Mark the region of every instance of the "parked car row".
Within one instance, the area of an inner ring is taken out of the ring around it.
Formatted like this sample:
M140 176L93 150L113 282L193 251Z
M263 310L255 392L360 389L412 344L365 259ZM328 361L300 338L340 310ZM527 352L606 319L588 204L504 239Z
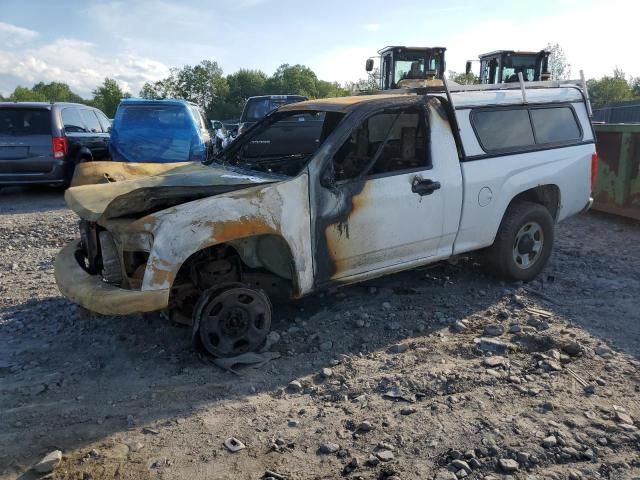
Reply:
M98 109L78 104L66 103L23 102L17 103L1 102L0 107L0 185L15 184L34 184L68 185L76 164L84 161L101 160L109 158L108 147L111 126L107 117Z
M167 163L194 161L206 161L229 145L239 135L271 112L283 105L306 100L306 97L295 95L268 95L248 98L239 120L207 120L201 108L190 102L175 99L161 100L126 99L121 102L112 121L98 109L81 104L56 102L0 102L0 185L29 184L46 184L56 186L69 186L76 164L87 161L110 160L124 162Z

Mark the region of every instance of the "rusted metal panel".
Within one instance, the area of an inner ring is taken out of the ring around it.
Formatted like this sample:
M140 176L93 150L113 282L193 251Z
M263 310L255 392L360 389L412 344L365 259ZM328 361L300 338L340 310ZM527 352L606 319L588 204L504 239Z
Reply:
M599 159L597 171L597 179L594 189L594 209L640 220L640 124L594 124L596 134Z
M115 315L156 311L167 307L169 297L169 288L150 291L130 290L121 288L105 283L100 276L90 275L81 268L75 257L75 253L79 245L79 239L67 245L56 257L55 264L55 277L58 287L63 295L82 306L92 311L107 315Z
M239 173L226 169L192 163L179 167L155 169L154 164L141 164L138 168L131 170L127 164L116 162L99 162L107 165L82 164L74 179L86 182L100 178L119 179L96 184L83 184L69 188L65 193L65 199L70 208L82 218L92 221L104 220L161 209L182 203L259 184L270 183L276 181L272 177Z
M284 239L292 255L295 288L295 297L307 293L313 288L313 273L309 219L308 176L303 174L290 180L266 185L260 185L175 206L136 221L138 228L142 227L153 234L154 242L145 271L142 290L147 291L170 288L181 266L192 254L215 245L263 235L272 235Z

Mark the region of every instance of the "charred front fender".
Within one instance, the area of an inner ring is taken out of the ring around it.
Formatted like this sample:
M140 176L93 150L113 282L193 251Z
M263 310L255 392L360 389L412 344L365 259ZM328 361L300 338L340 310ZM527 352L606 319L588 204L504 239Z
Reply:
M294 283L298 288L297 294L301 295L310 291L313 285L313 269L311 247L308 184L308 175L305 173L293 179L232 192L183 204L146 217L145 229L153 232L154 242L147 264L142 286L143 290L170 289L178 272L187 259L197 252L209 247L261 235L273 235L282 238L288 246L294 263Z

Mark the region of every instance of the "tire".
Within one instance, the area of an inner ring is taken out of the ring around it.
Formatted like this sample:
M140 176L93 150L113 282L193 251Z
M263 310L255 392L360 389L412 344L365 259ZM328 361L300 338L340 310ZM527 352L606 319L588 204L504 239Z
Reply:
M193 337L197 350L203 349L213 357L231 357L257 350L264 342L271 326L272 307L268 297L264 292L239 283L231 283L224 287L215 287L202 293L194 309L193 324Z
M548 210L541 204L530 202L518 202L509 206L503 218L494 242L487 252L487 263L490 273L506 280L529 282L538 276L545 266L551 254L554 238L554 221Z

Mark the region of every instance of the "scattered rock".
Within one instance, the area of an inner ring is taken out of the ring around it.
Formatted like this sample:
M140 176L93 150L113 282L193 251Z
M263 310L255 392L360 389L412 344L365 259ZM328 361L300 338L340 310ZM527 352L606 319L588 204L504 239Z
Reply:
M551 448L556 446L558 442L556 437L552 435L543 439L543 444L542 442L543 447L547 448Z
M343 469L343 473L344 475L348 475L350 474L359 468L359 463L358 459L354 457L349 462Z
M144 444L142 442L136 441L138 442L133 442L127 443L127 445L129 449L130 452L137 452L143 449L144 448Z
M497 367L507 365L508 361L505 357L499 356L492 356L484 359L482 363L483 363L483 365L489 368L495 368Z
M263 352L269 351L271 348L281 340L281 337L279 333L275 331L270 331L266 338L265 343L261 350Z
M527 325L531 326L537 329L538 330L546 330L550 328L550 325L546 321L538 319L534 317L530 317L527 321Z
M604 358L609 358L613 355L613 351L611 349L604 345L598 345L594 350L595 354L600 356Z
M450 465L454 468L456 469L456 471L461 469L466 471L466 472L471 474L472 470L468 463L462 460L457 459L452 461Z
M370 455L366 463L369 466L373 467L377 466L380 462L380 461L378 457L372 454L373 455Z
M633 425L633 420L631 416L626 413L619 410L617 410L615 414L615 418L618 423Z
M436 473L434 480L455 480L457 479L456 475L452 472L445 470L441 470Z
M320 351L324 352L328 352L332 350L333 348L333 342L330 340L328 340L320 344Z
M562 347L562 351L571 356L576 356L580 354L583 350L582 346L579 342L575 341L565 343Z
M518 470L519 466L518 462L512 459L507 459L501 458L498 463L501 469L506 472L513 472Z
M405 408L403 408L400 410L400 414L405 416L413 414L417 412L417 409L409 407Z
M332 454L337 452L340 450L340 446L338 444L330 442L326 442L319 445L319 452L322 454Z
M379 450L375 452L376 457L381 461L384 462L388 462L394 459L394 455L392 451L384 449L383 450Z
M467 326L462 322L458 320L457 319L451 327L453 331L458 332L464 332L466 329L467 331Z
M395 344L391 346L390 346L387 351L392 354L398 354L405 353L409 348L409 346L405 344Z
M503 326L500 324L490 324L492 325L487 325L484 330L484 334L491 337L494 337L503 335L505 330Z
M363 421L357 426L356 431L364 433L369 432L373 429L373 425L368 421Z
M552 371L559 371L563 369L561 363L556 360L548 359L543 361L542 366L545 370Z
M476 458L470 458L468 461L469 466L474 470L482 467L482 463Z
M287 386L288 390L292 392L297 393L302 392L303 388L302 384L297 380L292 380L294 381L289 382Z
M501 341L491 338L481 337L474 340L480 350L501 354L506 352L508 348L507 344Z
M521 330L521 328L519 324L514 324L510 326L509 331L511 333L519 333Z
M326 379L332 377L333 373L332 369L328 368L323 368L320 373L321 377Z
M59 450L55 450L49 453L34 466L34 470L39 473L47 473L51 472L58 467L62 460L62 452Z

